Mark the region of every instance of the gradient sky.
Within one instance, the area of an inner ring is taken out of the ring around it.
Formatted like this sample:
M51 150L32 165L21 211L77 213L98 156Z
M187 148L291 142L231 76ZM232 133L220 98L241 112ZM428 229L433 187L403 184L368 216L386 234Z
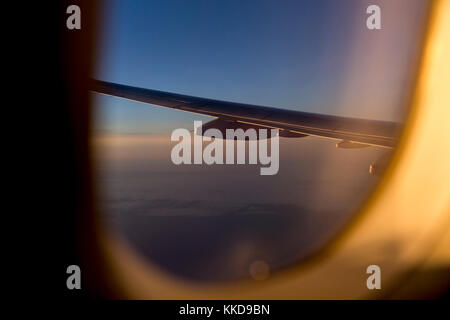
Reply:
M354 0L286 1L212 1L203 0L185 1L150 1L110 0L104 15L103 31L100 43L100 57L95 77L102 80L142 87L224 100L324 113L388 120L401 120L404 114L403 97L417 43L425 1L419 0L377 1ZM110 133L164 133L178 127L191 127L194 119L207 120L208 118L109 97L95 96L97 107L96 130ZM366 9L369 4L379 4L382 11L382 30L370 31L366 28Z

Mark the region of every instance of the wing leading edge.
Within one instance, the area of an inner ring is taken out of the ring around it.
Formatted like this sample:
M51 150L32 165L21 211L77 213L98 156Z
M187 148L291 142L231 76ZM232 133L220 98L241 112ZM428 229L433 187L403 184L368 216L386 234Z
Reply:
M219 118L223 120L240 122L245 124L280 129L286 137L290 134L308 135L338 140L342 140L344 145L352 143L356 145L372 145L382 147L391 148L395 146L401 125L394 122L343 117L290 110L239 103L216 100L135 87L96 80L92 80L91 91L98 93L165 107L196 113Z

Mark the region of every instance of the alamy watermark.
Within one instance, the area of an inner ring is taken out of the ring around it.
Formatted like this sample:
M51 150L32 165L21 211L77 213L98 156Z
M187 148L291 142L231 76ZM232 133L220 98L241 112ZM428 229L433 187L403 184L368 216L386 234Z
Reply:
M80 30L81 28L81 10L79 6L77 5L71 5L67 7L66 12L69 15L66 21L66 27L70 30Z
M366 272L366 273L371 275L366 279L366 285L369 290L377 289L381 289L381 268L377 265L371 265L367 267Z
M208 165L217 164L245 164L248 157L248 164L260 164L264 166L260 168L260 175L274 175L278 173L279 167L279 129L251 128L245 130L241 128L233 129L225 129L225 138L222 130L214 128L210 128L203 132L202 121L194 121L194 131L193 138L190 131L184 128L175 129L172 133L171 137L171 141L180 141L172 148L171 155L171 159L173 163L177 165L184 164L200 164L204 163ZM209 142L204 147L203 142ZM248 154L246 151L246 146L248 146ZM225 155L224 152L224 142L225 144ZM236 156L235 153L235 143L236 145ZM270 145L270 154L269 151L269 143Z
M81 289L81 270L79 266L77 265L71 265L67 267L66 272L66 273L70 275L68 276L66 281L66 285L69 290L77 289Z

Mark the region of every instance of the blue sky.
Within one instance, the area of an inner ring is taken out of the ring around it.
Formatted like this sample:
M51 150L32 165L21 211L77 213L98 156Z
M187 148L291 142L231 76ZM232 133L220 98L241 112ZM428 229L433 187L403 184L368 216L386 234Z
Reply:
M417 31L424 2L420 0L380 1L351 0L339 1L330 0L308 1L148 1L112 0L107 2L100 45L100 57L95 77L103 80L142 87L218 99L315 112L398 121L403 114L402 101L417 37ZM162 133L178 127L191 127L194 119L207 120L208 118L110 97L96 97L97 114L95 129L104 132L127 133ZM365 26L367 5L379 4L382 10L382 30L368 31Z

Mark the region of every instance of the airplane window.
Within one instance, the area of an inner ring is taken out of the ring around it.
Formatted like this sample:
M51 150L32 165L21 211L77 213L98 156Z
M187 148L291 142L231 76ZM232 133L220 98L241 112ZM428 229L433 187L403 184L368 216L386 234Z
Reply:
M346 227L379 181L393 148L373 142L354 143L338 135L322 137L323 128L311 130L318 122L299 127L298 131L280 130L278 164L274 174L261 175L261 155L256 155L256 164L250 164L250 141L246 141L245 164L207 164L204 158L201 164L174 163L172 155L177 142L170 138L176 129L186 129L194 146L194 121L208 122L216 118L202 113L188 112L92 93L95 109L92 143L95 152L96 180L103 212L102 221L140 254L162 269L185 279L207 282L252 279L256 281L267 279L275 272L299 262L320 250ZM246 2L176 1L150 2L117 0L106 3L97 69L92 78L124 85L198 97L319 114L402 124L406 120L408 100L419 56L428 3L422 0L382 1L258 1ZM252 115L261 113L260 120L272 120L270 128L276 128L281 121L275 113L257 110ZM231 123L227 108L213 107L224 115L225 126ZM371 18L375 11L366 12L370 5L376 5L381 15ZM188 106L206 109L209 105L192 103ZM204 140L200 155L210 142ZM269 151L277 149L271 139ZM176 103L186 103L181 97Z

